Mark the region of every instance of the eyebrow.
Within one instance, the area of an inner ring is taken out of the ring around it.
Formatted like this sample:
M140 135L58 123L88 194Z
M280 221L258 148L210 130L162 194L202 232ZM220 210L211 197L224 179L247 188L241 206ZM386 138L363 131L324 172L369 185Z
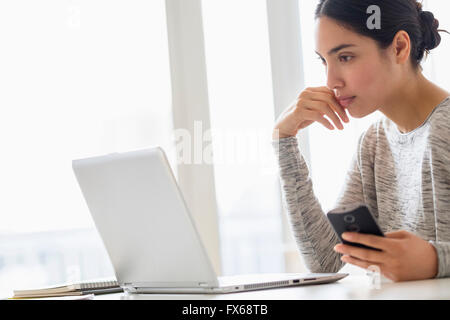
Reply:
M329 57L330 56L335 53L341 50L349 47L353 47L357 45L351 44L342 44L332 49L328 52ZM316 51L314 52L320 56L322 56Z

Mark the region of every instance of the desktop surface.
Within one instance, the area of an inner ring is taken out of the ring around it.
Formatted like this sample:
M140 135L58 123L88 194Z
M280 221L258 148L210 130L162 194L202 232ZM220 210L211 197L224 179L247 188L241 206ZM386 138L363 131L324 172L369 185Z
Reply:
M350 275L334 283L281 288L250 291L246 292L222 294L135 294L121 293L97 295L93 298L96 300L398 300L450 300L450 278L424 280L418 281L411 281L395 283L384 278L380 279L382 281L374 281L373 277L362 275Z

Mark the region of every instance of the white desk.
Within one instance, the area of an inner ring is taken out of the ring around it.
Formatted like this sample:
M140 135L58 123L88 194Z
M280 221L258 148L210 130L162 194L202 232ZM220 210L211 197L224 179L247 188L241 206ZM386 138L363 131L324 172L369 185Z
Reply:
M376 300L380 299L384 300L403 299L434 300L441 299L450 300L450 278L415 281L394 283L383 279L378 287L371 284L368 276L354 275L350 275L345 278L335 283L275 289L262 290L228 294L132 294L120 293L95 296L95 300L178 300L182 299L187 300Z

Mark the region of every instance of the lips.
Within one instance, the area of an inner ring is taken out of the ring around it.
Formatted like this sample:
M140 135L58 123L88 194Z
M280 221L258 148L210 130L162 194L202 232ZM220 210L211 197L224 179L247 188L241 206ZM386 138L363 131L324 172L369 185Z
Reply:
M341 105L341 106L346 107L347 107L352 103L355 98L355 96L351 97L348 97L338 98L338 100Z

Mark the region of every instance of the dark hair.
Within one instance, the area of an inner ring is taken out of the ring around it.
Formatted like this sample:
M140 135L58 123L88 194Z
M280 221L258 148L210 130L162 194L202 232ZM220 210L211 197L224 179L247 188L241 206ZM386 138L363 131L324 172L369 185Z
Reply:
M315 19L326 16L334 20L341 26L364 36L370 37L376 41L380 49L385 49L391 45L394 38L398 31L403 30L408 33L411 43L411 62L414 70L422 69L420 63L425 55L425 51L428 57L429 51L437 47L441 41L440 31L448 32L445 30L439 30L439 22L430 11L422 11L422 3L413 0L320 0L315 12ZM370 29L367 25L367 20L370 15L366 10L372 5L377 5L381 11L381 28Z

